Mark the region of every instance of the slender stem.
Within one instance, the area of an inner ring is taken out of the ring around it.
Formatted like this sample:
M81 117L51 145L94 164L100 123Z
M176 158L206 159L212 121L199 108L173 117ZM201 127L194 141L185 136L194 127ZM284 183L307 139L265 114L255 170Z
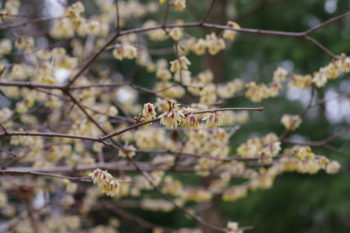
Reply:
M45 137L54 137L69 138L82 140L91 141L101 142L101 140L99 138L95 137L84 136L68 134L59 133L49 132L29 132L11 131L6 131L8 132L3 132L0 136L27 136L38 137L36 136Z
M152 178L148 172L143 170L133 159L134 158L130 158L129 160L135 167L144 177L149 184L153 187L155 191L159 193L162 198L169 202L176 208L180 210L188 216L192 218L202 225L221 232L226 232L226 230L224 229L211 224L205 221L201 218L185 208L179 205L171 198L163 193L158 186L154 183Z
M116 14L116 20L117 30L117 34L119 34L121 29L120 20L119 5L119 1L117 0L115 0Z
M47 174L58 173L64 173L81 172L88 171L96 169L101 169L113 171L135 172L135 167L123 161L118 161L120 162L97 163L90 165L63 166L50 167L44 168L22 167L9 167L5 169L0 170L0 175L19 175L30 174L34 172L36 176L47 176ZM174 170L172 170L153 165L148 162L138 162L139 167L146 171L166 171L186 173L195 171L194 168L179 167Z
M302 37L306 39L305 40L309 41L322 50L334 59L336 59L339 57L333 54L333 53L320 43L313 38L306 35L307 36Z
M66 93L71 100L84 114L94 125L98 127L101 132L105 134L107 133L97 121L90 115L78 100L68 91Z
M308 141L300 142L288 140L285 140L282 142L286 143L291 144L302 145L319 147L320 146L324 146L333 141L337 139L350 133L350 128L349 128L345 130L341 132L340 132L322 140L318 141Z
M306 35L308 35L324 27L341 19L346 17L350 16L350 11L349 11L345 13L334 17L324 22L319 24L312 28L311 28L303 33Z
M7 30L15 28L24 26L28 24L32 24L44 22L55 20L59 20L64 18L66 17L50 17L46 18L40 18L29 20L24 21L12 24L7 25L0 27L0 30Z
M87 182L91 182L91 179L88 177L75 177L60 175L48 173L41 172L35 171L25 171L5 170L1 170L0 172L0 176L3 175L25 175L40 176L51 177L55 178L66 179L74 181Z
M214 5L216 0L212 0L208 9L206 13L200 22L200 24L203 24L206 20L210 14L212 9L214 8Z
M0 86L8 86L19 87L23 87L33 89L37 88L52 89L57 89L61 90L65 87L64 86L51 84L39 84L28 82L13 81L9 81L7 82L0 82Z
M160 120L161 118L159 117L155 118L155 119L147 121L137 123L126 128L122 130L112 133L109 134L100 138L101 140L105 140L119 135L131 130L135 129L141 126L156 122ZM222 111L262 111L265 109L262 107L258 108L222 108L207 110L201 111L197 111L184 114L186 115L193 114L197 114L212 113Z
M83 74L92 64L99 56L101 54L107 49L107 47L111 45L120 35L119 31L118 33L117 31L98 51L89 58L76 74L70 81L66 84L65 89L67 89Z
M123 218L130 220L146 228L153 229L164 229L164 227L160 226L145 220L145 219L142 218L129 212L124 210L124 209L113 206L110 206L105 203L104 206L107 209Z

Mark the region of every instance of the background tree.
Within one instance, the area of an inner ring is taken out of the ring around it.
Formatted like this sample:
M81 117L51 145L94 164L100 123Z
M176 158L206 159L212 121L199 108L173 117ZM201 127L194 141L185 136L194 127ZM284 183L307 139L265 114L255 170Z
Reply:
M346 1L277 1L273 0L243 1L214 0L205 2L178 0L142 1L102 0L77 2L60 0L28 1L2 0L0 52L2 56L0 85L2 91L0 116L1 128L1 231L6 232L238 232L251 230L256 232L347 232L350 228L345 220L349 214L347 191L347 160L349 124L349 86L347 75L350 69L350 61L347 57L349 31L346 27L350 13L342 11L350 6ZM342 171L338 176L327 176L323 171L334 175L341 167L335 159L341 159Z

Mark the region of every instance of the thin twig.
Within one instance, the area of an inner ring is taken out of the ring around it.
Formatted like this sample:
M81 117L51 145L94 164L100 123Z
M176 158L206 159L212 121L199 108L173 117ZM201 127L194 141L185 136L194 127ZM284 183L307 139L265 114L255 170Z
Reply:
M105 203L104 206L107 209L123 218L130 220L146 228L151 229L163 229L165 228L160 226L145 220L146 219L140 218L140 217L129 212L124 210L124 209L113 206L110 206Z
M207 222L201 218L185 208L177 204L174 200L163 193L159 188L153 181L150 175L139 166L133 159L134 158L129 158L130 161L135 167L144 177L148 183L152 186L157 193L159 193L162 198L169 202L176 208L180 210L188 216L192 218L198 222L198 223L211 229L216 230L220 232L226 232L226 230L220 227L218 227Z
M200 24L203 24L206 20L210 14L212 9L214 8L214 5L216 0L212 0L208 9L206 13L200 22Z
M318 141L308 141L300 142L288 140L284 140L283 142L285 143L292 144L301 145L312 146L317 147L324 146L333 141L350 133L350 128L349 128L345 130L341 132L340 132L322 140Z
M304 32L305 35L308 35L324 27L341 19L346 17L350 16L350 12L346 12L346 13L336 16L326 21L315 26Z
M141 126L156 122L160 120L162 118L158 117L157 118L147 121L137 123L126 128L122 130L115 132L109 134L100 138L101 140L105 140L119 135L131 130L135 129ZM221 108L208 110L189 112L191 113L187 113L184 115L195 114L213 113L217 112L222 111L262 111L265 109L262 107L258 108Z
M90 141L101 142L101 140L97 137L93 137L77 135L67 134L51 132L39 132L13 131L8 131L0 134L0 138L2 136L10 136L8 137L15 136L21 136L38 137L36 136L45 137L52 137L69 138L83 140Z
M119 1L117 0L115 0L116 16L117 33L118 34L119 34L121 29L120 20L119 5Z
M324 46L313 38L306 35L302 38L304 38L308 41L309 41L322 50L334 59L338 59L339 57L335 55L329 50Z
M41 18L29 20L24 21L12 24L7 25L0 27L0 30L7 30L15 28L24 26L28 24L32 24L44 22L55 20L57 20L65 18L66 17L50 17L46 18Z

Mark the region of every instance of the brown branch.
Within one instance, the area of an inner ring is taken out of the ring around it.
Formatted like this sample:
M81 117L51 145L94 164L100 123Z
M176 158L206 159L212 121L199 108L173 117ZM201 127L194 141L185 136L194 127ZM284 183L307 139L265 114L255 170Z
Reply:
M202 154L185 152L181 151L165 150L154 150L156 151L148 150L136 150L135 152L139 153L158 154L167 154L182 155L199 158L204 158L212 160L224 162L241 161L248 161L260 159L262 158L247 158L236 156L231 156L224 158L216 157L210 154ZM263 157L266 158L268 157Z
M284 142L284 143L300 145L313 146L315 147L324 146L333 141L337 139L350 133L350 128L347 129L339 133L333 135L329 137L319 141L309 141L299 142L287 140L282 141Z
M213 9L214 5L216 0L212 0L208 9L206 13L203 17L201 21L200 20L200 24L203 24L206 20L210 14L212 9Z
M124 209L113 206L111 206L106 203L105 202L103 206L107 209L123 218L130 220L146 228L151 229L164 229L164 227L160 226L145 220L145 219L142 218L129 212L124 210Z
M1 148L0 147L0 151L8 154L15 158L18 157L17 155L9 151L5 150Z
M309 102L308 103L304 110L301 113L297 114L301 117L299 118L303 118L307 113L313 106L313 102L315 95L315 87L313 86L311 90ZM286 137L290 134L291 130L287 129L286 128L280 136L279 135L279 140L283 142Z
M68 134L59 133L51 132L30 132L12 131L6 131L8 132L4 132L0 133L0 137L3 136L10 136L8 137L15 136L23 136L38 137L36 136L45 137L52 137L69 138L83 140L89 141L102 142L100 138L94 137L84 136Z
M44 22L60 19L66 18L64 17L50 17L48 18L40 18L29 20L24 21L12 24L7 25L0 27L0 30L7 30L15 28L24 26L28 24L32 24Z
M82 172L97 169L102 169L112 171L116 171L133 172L137 171L133 166L129 164L124 161L118 161L120 162L97 163L90 165L63 166L51 167L44 168L22 167L9 167L5 169L0 169L0 175L29 175L44 176L48 176L48 174L57 173L63 173ZM187 173L190 172L196 171L192 168L179 167L174 170L171 170L167 168L162 168L158 166L150 165L149 162L138 162L138 166L142 168L145 171L150 171L148 172L156 171L179 172ZM60 177L54 176L58 178L64 178Z
M96 53L91 56L90 57L71 80L66 84L65 89L68 90L71 85L86 71L99 56L101 54L107 49L107 47L111 45L120 35L120 33L118 32L114 34Z
M33 89L37 88L52 89L57 89L61 90L65 87L64 86L51 84L43 84L27 82L13 81L10 81L6 82L0 82L0 86L6 86L21 87Z
M169 17L170 11L170 6L168 2L166 4L166 8L163 20L162 28L164 29L167 34L169 33L166 31L166 25Z
M262 107L258 107L260 108L221 108L206 110L201 111L197 111L186 114L186 115L193 114L197 114L212 113L224 111L260 111L260 112L264 111L264 108Z
M340 98L345 97L350 99L350 93L341 93L337 96L332 98L326 98L320 99L311 106L311 107L315 107L317 106L325 103L328 102L339 99Z
M316 46L322 50L334 59L338 59L339 57L335 55L329 50L324 46L323 45L313 38L306 35L302 38L305 38L305 40L309 41Z
M28 212L26 211L22 212L19 214L21 215L11 218L11 220L5 223L2 223L0 227L0 232L7 232L11 230L11 228L12 228L21 222L22 220L27 218L28 216ZM50 209L48 205L45 205L35 211L39 214L47 214L47 213Z
M6 17L10 17L25 18L30 18L30 16L22 14L16 14L4 13L0 13L0 17L3 17L1 18Z
M202 225L218 231L221 232L226 232L226 230L222 228L213 225L205 221L201 218L185 208L177 204L174 200L163 193L160 189L153 181L150 175L139 166L133 159L134 158L129 158L129 160L140 173L144 176L146 180L154 189L154 190L161 195L163 199L169 202L177 209L178 209L184 213L188 216L192 218Z
M9 168L9 171L8 169L4 170L0 170L0 176L3 175L26 175L39 176L50 177L54 178L67 179L72 181L87 182L91 182L91 179L88 177L73 177L69 176L59 175L49 173L34 171L27 170L29 171L21 170L15 170L18 168Z
M119 4L118 0L115 0L116 16L116 22L117 30L117 34L119 34L121 29L120 20L119 5Z
M168 28L181 27L185 28L196 27L200 27L212 29L229 30L233 30L238 32L254 34L262 35L266 35L286 37L293 37L305 39L316 45L321 49L325 51L320 45L308 36L310 34L318 30L323 27L335 22L341 19L350 15L350 12L334 17L310 29L303 32L290 32L278 31L266 30L252 29L246 28L234 29L228 26L204 23L201 22L184 24L173 24L161 25L145 28L139 28L122 31L116 33L108 40L104 46L100 49L92 56L88 60L82 67L74 77L68 83L65 87L68 87L87 70L90 65L95 61L102 52L106 50L106 48L112 44L114 40L121 36L133 33L139 33L164 28ZM51 20L58 19L60 18L42 18L31 20L8 26L0 28L0 29L9 29L11 28L25 25L29 23L34 23ZM331 56L332 52L331 54L328 50L327 54Z
M81 103L68 91L66 91L66 93L75 105L79 106L78 107L86 116L102 133L106 135L108 132L89 114ZM119 148L119 150L126 151L126 149L118 143L112 139L111 138L112 144L110 145L114 145L117 148ZM99 138L99 142L103 141L106 139ZM102 159L104 159L103 157Z
M265 30L255 29L245 28L235 29L231 27L223 25L205 23L201 24L200 22L193 22L195 23L179 24L168 24L167 23L166 28L173 28L178 27L183 28L202 27L210 29L231 30L233 30L239 32L252 34L265 35L275 36L288 37L302 37L304 33L294 32L275 31L269 30ZM134 33L142 33L159 29L161 29L164 27L161 25L156 25L158 26L154 26L146 28L139 28L126 30L121 32L119 36L122 36Z
M71 100L84 114L88 119L90 121L96 126L97 126L100 131L105 134L107 134L107 133L97 121L90 115L78 100L68 91L65 92Z
M350 11L348 12L347 12L338 16L336 16L324 22L319 24L308 30L303 33L306 35L308 35L324 27L341 19L346 17L350 16Z
M92 88L108 88L119 87L131 85L131 83L120 83L112 84L114 83L110 84L102 84L96 83L98 84L92 84L77 86L73 86L68 89L73 90L87 89Z
M161 118L159 117L155 118L155 119L147 121L137 123L126 128L122 130L115 132L109 134L100 138L102 141L119 135L131 130L135 129L141 126L156 122L160 120ZM262 107L258 108L223 108L207 110L202 111L198 111L187 113L184 115L195 114L214 113L214 112L225 111L262 111L265 109Z
M202 27L212 29L229 30L233 30L238 32L265 35L302 38L312 43L318 47L326 53L333 58L337 58L332 52L327 49L316 40L308 36L311 33L325 26L350 15L350 12L345 13L345 14L332 18L327 21L316 26L315 27L303 32L290 32L276 31L266 30L252 29L246 28L234 29L228 26L218 25L199 22L200 23L176 24L172 24L162 25L146 28L140 28L127 30L119 32L119 31L110 38L102 48L98 50L95 54L91 56L88 60L71 80L65 86L42 84L20 83L19 82L17 86L33 87L34 84L37 88L39 84L41 88L60 89L68 89L89 67L98 57L104 51L112 44L114 40L121 36L133 33L139 33L164 28L185 27ZM48 20L57 19L58 18L43 18L32 21L21 22L25 25L30 22L39 22ZM15 81L6 85L11 85L15 86ZM2 82L2 85L5 86L6 84Z

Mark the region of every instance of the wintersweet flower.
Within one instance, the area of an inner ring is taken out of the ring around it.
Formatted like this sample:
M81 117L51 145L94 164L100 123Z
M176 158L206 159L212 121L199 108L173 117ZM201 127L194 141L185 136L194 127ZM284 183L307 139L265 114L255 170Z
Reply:
M204 122L205 120L205 126L209 128L214 128L222 125L222 116L220 112L215 111L215 112L209 114L202 119Z
M181 83L185 85L189 85L191 82L191 72L187 70L183 70L185 71L179 71L174 74L174 80Z
M199 188L187 188L182 194L182 195L181 199L185 201L193 201L199 203L205 202L211 199L213 195L211 192L205 189Z
M184 70L188 70L188 65L192 64L191 63L185 56L183 56L169 63L171 64L170 71L172 72L176 72Z
M130 59L132 59L136 57L137 55L137 48L129 44L118 44L113 51L113 55L116 59L121 60L125 58Z
M183 36L182 28L176 27L172 29L171 29L169 33L170 37L174 40L176 41L180 40Z
M263 156L273 157L277 155L280 151L281 149L281 145L280 147L281 142L277 141L272 143L271 143L264 147L260 153Z
M112 180L103 186L103 192L108 196L115 196L118 192L119 187L119 183L117 179L112 179Z
M164 113L160 116L160 124L164 125L167 128L174 128L178 127L179 123L183 121L183 118L185 118L184 114L179 110L177 109L172 109L168 112Z
M34 39L31 37L22 37L18 38L15 42L15 47L21 49L26 50L24 51L29 51L34 45Z
M172 6L174 8L178 11L183 11L186 7L186 0L173 0L170 2L170 6Z
M136 152L136 148L134 146L130 145L128 146L124 146L125 151L124 149L124 151L120 150L119 152L119 156L122 158L133 158L135 156Z
M2 39L0 42L0 55L5 55L10 53L12 49L12 44L11 40L7 39Z
M165 212L169 212L173 210L174 209L174 205L171 203L167 201L160 199L145 199L141 201L141 208L142 208L146 210L157 211Z
M208 50L211 55L215 55L222 50L226 48L226 46L224 40L222 38L218 38L215 33L212 33L206 36L206 42Z
M300 117L301 116L296 115L292 115L284 114L281 119L281 122L287 130L294 130L299 127L302 121Z
M198 39L197 41L189 46L189 49L197 55L202 55L206 52L207 46L207 41L203 39Z
M155 110L155 106L154 105L150 103L145 103L147 104L144 104L143 110L141 114L140 120L143 121L148 121L153 120L156 116L157 114Z
M185 95L185 90L182 86L178 85L174 85L174 83L168 82L158 82L155 86L155 90L158 94L160 96L165 98L169 98L173 99L180 98Z
M235 201L246 196L248 192L247 186L236 186L238 187L233 187L228 189L223 193L222 198L225 201Z
M237 222L228 222L226 229L227 229L226 233L243 233L243 231L239 229L238 224Z
M310 75L294 75L293 74L292 79L288 84L289 87L296 88L305 89L311 86L312 84L312 76Z
M156 77L163 81L167 81L170 80L172 76L169 70L165 68L161 68L157 69L156 73Z
M322 87L327 83L328 79L327 74L321 70L322 71L314 73L312 81L317 87Z
M223 38L225 38L225 39L233 41L236 38L237 32L233 30L224 30L223 34ZM226 24L233 29L240 29L240 27L236 22L230 21Z
M94 184L97 184L100 190L108 196L114 196L118 194L119 186L120 188L119 182L118 180L114 178L111 174L104 170L99 169L95 169L93 172L89 173L89 177L92 179Z
M272 87L269 87L264 84L257 84L254 82L248 82L250 83L246 84L247 92L246 90L245 96L251 100L253 102L259 102L266 98L273 97L274 94L276 94L275 91L271 91L276 89L277 88L281 86Z
M229 98L233 97L234 94L243 89L243 83L241 80L237 79L236 80L229 82L224 85L218 85L217 88L217 94L222 98Z
M199 121L197 117L193 114L190 114L186 115L184 119L183 119L181 123L184 127L193 128L198 128L199 126Z
M326 168L326 172L329 174L334 174L339 172L341 166L340 166L339 162L335 161L330 161L332 162L329 162Z
M67 8L66 12L66 16L67 16L72 20L74 20L80 17L80 14L84 12L85 10L85 9L82 3L81 2L77 2L75 3L68 8Z
M277 82L281 82L285 80L288 74L288 73L284 68L280 67L279 67L274 71L273 76L273 80Z
M92 179L94 184L96 184L100 185L104 183L110 181L108 180L112 179L112 175L111 175L106 171L99 169L95 169L93 172L89 173L89 177Z

